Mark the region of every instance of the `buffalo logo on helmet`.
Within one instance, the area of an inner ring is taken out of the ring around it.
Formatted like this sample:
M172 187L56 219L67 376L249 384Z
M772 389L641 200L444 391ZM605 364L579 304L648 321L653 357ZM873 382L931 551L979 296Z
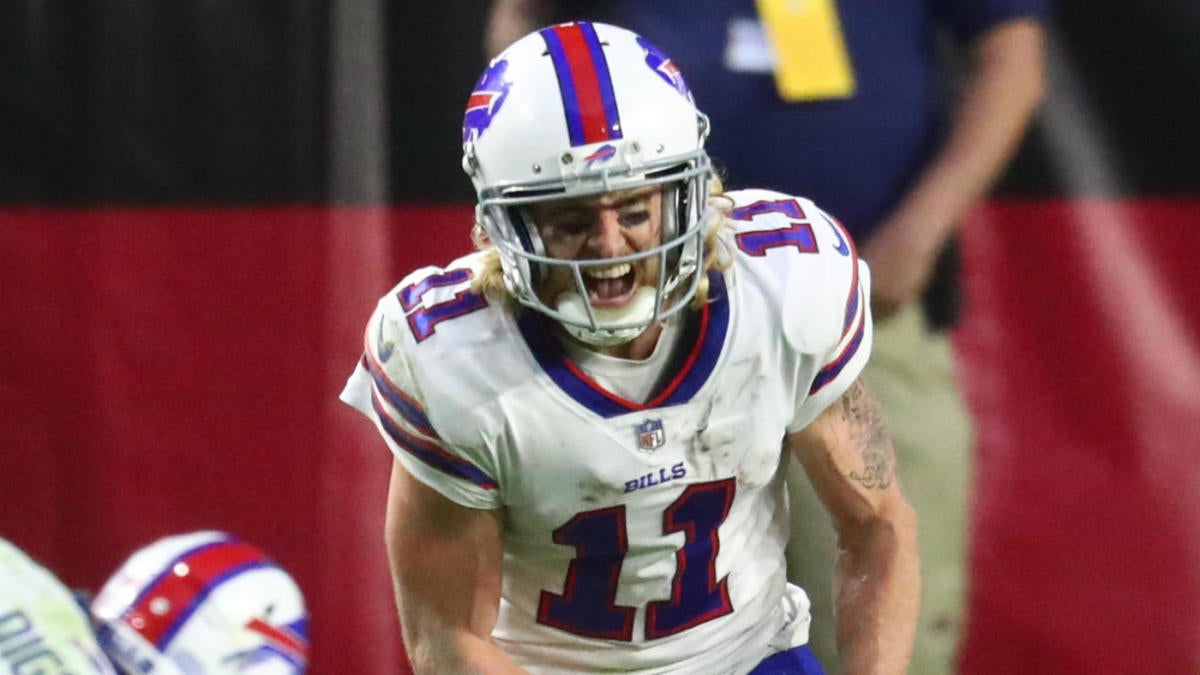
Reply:
M616 148L610 144L605 144L584 158L587 168L592 168L593 164L605 162L616 155Z
M506 79L508 62L505 58L491 63L481 76L467 102L463 125L463 143L475 141L487 130L506 99L512 83Z
M307 620L302 620L290 625L277 626L256 617L246 622L244 628L260 637L264 642L253 648L226 656L223 662L240 670L244 670L264 661L281 658L302 670L306 667L309 648L307 637Z
M636 40L645 53L645 62L657 75L690 101L692 97L690 90L683 77L682 73L671 58L647 40L639 36Z

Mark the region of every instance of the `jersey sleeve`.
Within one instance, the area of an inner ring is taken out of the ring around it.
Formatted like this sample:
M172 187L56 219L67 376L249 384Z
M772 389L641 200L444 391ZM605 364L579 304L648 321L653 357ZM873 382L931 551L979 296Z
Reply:
M3 627L0 640L5 641L5 650L0 656L4 673L91 673L95 675L115 675L116 671L104 654L90 618L74 593L56 576L11 542L0 537L0 623ZM17 652L36 643L39 647L24 652L24 657L18 657Z
M843 394L860 374L868 361L872 343L872 321L869 303L870 293L870 272L866 262L859 259L852 239L837 220L814 206L812 223L823 258L814 269L794 268L789 277L783 316L785 335L792 347L802 352L810 366L811 377L801 379L808 382L807 387L798 387L794 417L788 428L789 433L805 427Z
M414 339L400 303L392 296L382 299L366 328L363 354L340 396L341 400L371 419L394 456L414 477L456 503L469 508L492 509L501 507L494 457L482 442L477 446L451 442L439 428L451 423L461 412L453 409L432 410L422 394L418 344Z

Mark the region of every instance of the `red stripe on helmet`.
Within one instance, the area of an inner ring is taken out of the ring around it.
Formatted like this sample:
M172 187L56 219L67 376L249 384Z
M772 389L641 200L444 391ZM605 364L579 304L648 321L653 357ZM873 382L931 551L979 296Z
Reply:
M577 106L580 113L584 136L584 143L588 144L610 139L609 126L603 100L596 66L582 30L578 24L572 23L557 26L553 28L563 47L574 86Z
M172 562L170 567L142 595L126 614L124 621L157 647L159 640L183 617L192 610L192 606L199 596L207 594L214 582L233 570L249 565L268 562L260 550L250 544L228 541L212 546L202 547Z

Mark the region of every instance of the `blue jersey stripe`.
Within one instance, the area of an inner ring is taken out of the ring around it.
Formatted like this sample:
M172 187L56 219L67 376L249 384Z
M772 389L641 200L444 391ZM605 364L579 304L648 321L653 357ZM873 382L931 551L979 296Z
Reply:
M433 442L422 439L407 432L390 419L380 405L378 398L372 397L374 409L386 433L399 446L414 457L433 468L453 477L469 481L485 489L491 490L498 487L497 482L483 471L466 460L453 455Z
M814 379L809 391L810 397L839 375L847 364L856 354L864 336L865 330L865 315L859 323L857 331L852 339L837 359L823 368Z

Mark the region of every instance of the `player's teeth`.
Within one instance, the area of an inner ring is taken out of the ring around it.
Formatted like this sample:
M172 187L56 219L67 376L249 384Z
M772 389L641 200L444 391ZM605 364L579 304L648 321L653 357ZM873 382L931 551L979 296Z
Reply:
M583 273L589 277L601 279L612 279L619 278L626 275L631 269L631 264L626 263L604 267L592 267L583 269Z

